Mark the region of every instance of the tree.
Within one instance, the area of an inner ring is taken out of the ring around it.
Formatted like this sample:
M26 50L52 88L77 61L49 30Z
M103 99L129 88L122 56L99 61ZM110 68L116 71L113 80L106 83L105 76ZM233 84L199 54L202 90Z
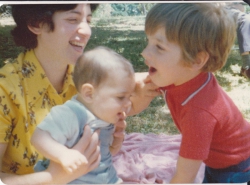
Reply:
M118 3L112 3L111 5L112 9L111 14L113 16L131 16L142 15L146 15L149 10L155 3Z
M6 15L10 15L11 13L11 7L8 5L4 5L0 6L0 16Z

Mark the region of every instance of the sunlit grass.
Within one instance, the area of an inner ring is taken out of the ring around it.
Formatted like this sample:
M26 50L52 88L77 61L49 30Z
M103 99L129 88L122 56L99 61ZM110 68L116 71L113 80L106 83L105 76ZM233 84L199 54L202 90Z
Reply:
M86 50L90 49L96 46L101 45L109 47L113 49L131 61L136 72L143 72L147 71L147 67L144 63L142 56L140 54L146 45L146 39L143 26L145 17L114 17L99 19L101 18L94 18L92 22L92 36L87 46ZM219 83L237 105L246 119L250 122L250 81L240 76L239 77L240 67L242 63L241 58L237 50L232 50L225 67L221 70L215 73L215 75ZM158 97L153 100L148 108L144 111L137 115L133 116L127 118L127 127L126 129L127 133L136 132L145 133L164 133L173 135L179 133L174 123L162 97ZM0 43L0 58L1 62L5 59L13 56L18 53L22 49L15 47L9 33L12 26L0 27L0 39L4 41Z

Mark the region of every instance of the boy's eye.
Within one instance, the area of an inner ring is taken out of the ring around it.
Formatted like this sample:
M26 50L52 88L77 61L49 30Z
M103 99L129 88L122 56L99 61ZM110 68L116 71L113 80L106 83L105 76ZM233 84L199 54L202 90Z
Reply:
M165 49L160 46L160 45L156 45L156 46L159 50L163 50Z

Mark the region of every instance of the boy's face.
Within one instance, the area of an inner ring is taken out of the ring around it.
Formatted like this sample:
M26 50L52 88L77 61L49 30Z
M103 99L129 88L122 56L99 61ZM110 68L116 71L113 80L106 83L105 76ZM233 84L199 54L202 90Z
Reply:
M99 86L100 87L95 88L93 96L93 101L91 105L91 110L98 118L103 120L109 123L113 123L113 124L117 123L119 119L123 118L122 114L127 114L131 108L131 104L130 97L134 90L135 86L135 82L134 77L128 77L127 73L126 72L117 70L117 71L111 73L112 75L106 79L104 83Z
M163 27L158 29L155 33L151 35L147 35L148 40L148 44L144 50L143 49L142 55L145 59L145 63L149 68L149 75L153 83L160 87L162 87L174 84L175 85L179 85L184 83L190 79L190 75L192 75L192 70L188 67L184 66L184 61L182 58L182 51L179 45L175 43L168 41L165 35L165 28Z
M67 11L63 11L55 12L52 18L55 26L53 31L48 31L47 25L43 25L40 34L38 34L38 48L42 51L41 55L46 56L47 62L57 62L60 64L75 64L76 60L82 53L85 47L86 46L91 35L91 29L89 24L91 20L91 12L90 5L86 4L79 4L75 9Z

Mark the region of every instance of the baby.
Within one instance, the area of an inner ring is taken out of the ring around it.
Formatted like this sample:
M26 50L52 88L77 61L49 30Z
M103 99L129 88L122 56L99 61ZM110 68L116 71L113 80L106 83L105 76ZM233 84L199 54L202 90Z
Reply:
M120 55L108 48L100 46L89 51L84 52L77 62L74 70L73 79L78 92L73 98L62 105L55 106L42 122L38 126L33 135L31 141L38 151L47 158L61 164L67 172L72 173L78 166L88 162L83 154L70 148L78 141L82 134L85 125L88 124L92 130L100 129L101 161L98 168L79 178L70 183L76 183L113 184L123 182L117 176L116 171L112 163L112 156L108 147L112 144L112 136L115 125L119 119L123 119L130 110L131 106L130 97L135 88L134 71L130 62ZM40 168L39 165L34 168Z

